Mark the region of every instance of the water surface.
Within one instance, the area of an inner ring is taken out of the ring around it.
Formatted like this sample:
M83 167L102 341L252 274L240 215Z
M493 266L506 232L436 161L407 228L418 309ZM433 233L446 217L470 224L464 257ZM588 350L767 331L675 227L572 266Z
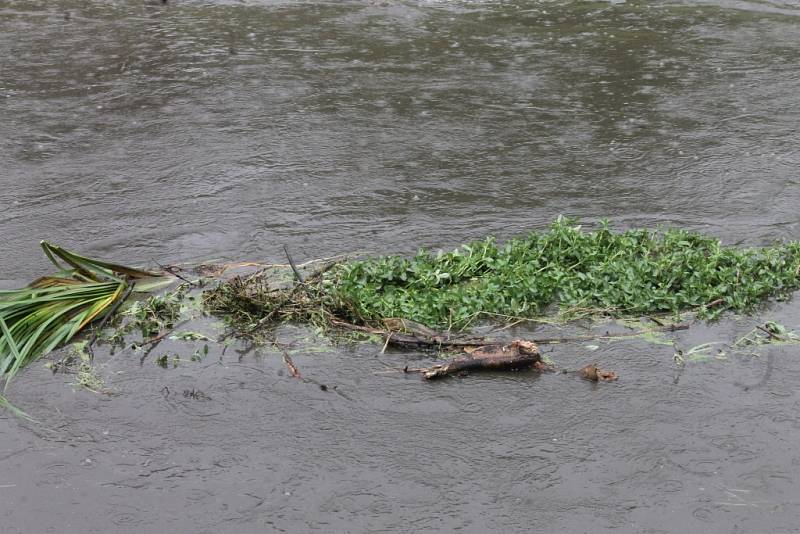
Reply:
M755 246L800 237L797 213L800 106L800 10L794 2L210 2L0 1L0 244L0 285L13 286L49 270L36 244L42 238L94 255L135 264L190 262L215 258L281 260L285 243L299 260L352 252L412 252L421 246L446 248L490 234L503 238L543 227L561 213L592 223L607 216L618 227L676 225L718 235L724 242ZM42 421L40 426L0 419L0 511L9 532L55 531L338 532L502 531L509 532L795 532L798 513L796 349L774 347L757 357L691 365L675 384L674 348L636 341L603 346L595 353L581 345L559 347L551 356L564 367L596 359L620 372L621 382L596 386L560 376L502 375L432 383L384 372L373 345L303 354L303 333L288 332L299 343L295 360L307 376L336 386L339 394L288 378L278 354L213 355L207 364L164 370L126 351L102 360L104 374L120 395L108 397L69 387L73 379L32 366L10 388L11 399ZM769 318L800 328L792 302L769 306L758 317L734 318L677 335L677 347L734 338ZM387 354L381 360L400 365L421 355ZM196 387L212 398L204 401L181 395Z

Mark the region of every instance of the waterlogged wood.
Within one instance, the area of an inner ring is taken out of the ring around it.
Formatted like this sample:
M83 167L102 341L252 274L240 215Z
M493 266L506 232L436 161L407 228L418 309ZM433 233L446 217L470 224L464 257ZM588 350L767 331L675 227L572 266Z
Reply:
M382 335L389 345L409 349L448 349L467 350L489 345L502 346L505 342L490 342L482 338L462 339L434 338L423 338L415 335L411 335L394 332L387 332L380 331L375 333Z
M295 365L291 357L288 353L284 352L283 355L283 360L289 370L291 377L298 378L302 378L301 374L299 370Z
M418 370L427 379L434 379L465 372L488 371L517 371L535 368L546 369L536 344L529 341L515 340L509 343L501 345L497 344L484 345L468 352L468 354L450 360L446 363Z
M383 329L357 325L337 320L332 320L331 324L339 328L381 336L387 345L405 349L442 350L450 350L467 351L486 346L502 347L506 342L493 342L481 337L473 337L469 338L455 337L447 333L438 332L404 319L383 319L389 329ZM398 321L403 321L404 325L417 325L423 329L416 329L398 328Z
M592 381L615 381L619 378L615 372L598 368L596 364L592 363L582 368L578 372L582 378Z

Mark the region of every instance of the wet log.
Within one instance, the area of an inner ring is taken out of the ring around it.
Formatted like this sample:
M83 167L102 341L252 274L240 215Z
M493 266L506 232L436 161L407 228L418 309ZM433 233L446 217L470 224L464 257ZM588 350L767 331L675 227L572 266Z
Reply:
M540 369L546 369L536 344L529 341L515 340L503 345L492 344L482 346L468 351L468 354L450 360L445 363L426 368L415 370L422 373L423 377L427 379L434 379L464 372L489 371L517 371L535 368Z

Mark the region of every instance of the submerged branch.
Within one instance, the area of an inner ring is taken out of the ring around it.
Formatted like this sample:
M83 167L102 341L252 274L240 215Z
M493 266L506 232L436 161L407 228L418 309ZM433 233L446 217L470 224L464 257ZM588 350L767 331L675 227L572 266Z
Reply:
M296 378L302 378L301 374L299 370L295 365L290 355L285 351L283 351L283 360L290 372L290 376Z

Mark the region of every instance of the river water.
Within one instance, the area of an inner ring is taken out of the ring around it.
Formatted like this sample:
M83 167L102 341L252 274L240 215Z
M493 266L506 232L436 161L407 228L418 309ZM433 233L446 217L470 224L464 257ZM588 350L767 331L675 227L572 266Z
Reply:
M592 223L610 217L615 227L672 225L703 231L731 244L758 245L800 237L798 170L800 163L800 7L796 2L738 1L698 2L347 1L313 2L0 0L0 287L15 286L49 270L36 242L47 239L91 255L134 264L193 262L212 259L281 260L285 243L298 261L345 253L409 253L421 246L446 248L493 233L501 239L545 226L561 213ZM126 351L102 360L103 375L117 395L96 395L72 385L75 379L32 366L16 379L7 396L41 422L33 425L0 414L0 513L4 532L607 532L800 532L800 466L796 347L763 347L753 356L720 357L676 369L673 353L707 341L729 342L768 319L800 328L797 303L772 303L755 317L732 317L671 335L672 347L636 340L609 344L556 346L549 354L562 367L596 360L620 373L619 383L595 385L558 374L477 376L431 384L387 371L381 362L401 366L425 355L379 353L380 347L361 345L318 352L304 331L287 330L280 335L296 344L294 358L304 375L331 386L328 391L288 377L279 355L265 351L238 355L212 347L208 362L165 370ZM507 334L536 337L542 329L520 328Z

